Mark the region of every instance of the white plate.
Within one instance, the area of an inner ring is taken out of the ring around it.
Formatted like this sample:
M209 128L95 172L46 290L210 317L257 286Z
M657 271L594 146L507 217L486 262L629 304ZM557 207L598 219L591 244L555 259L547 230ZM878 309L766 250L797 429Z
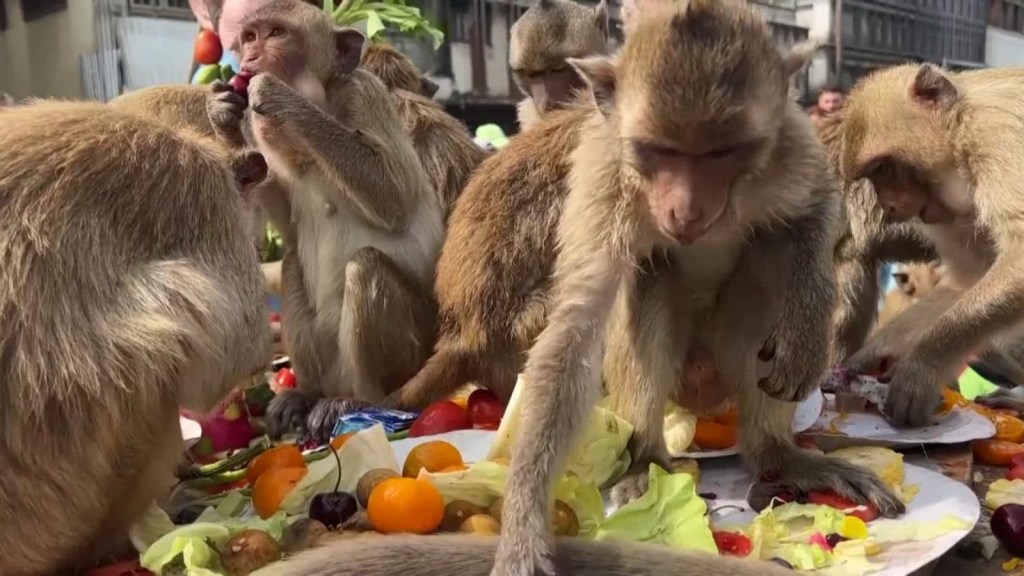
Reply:
M820 447L827 449L849 444L864 445L900 446L928 444L954 444L992 437L996 432L994 424L987 418L969 409L957 408L939 423L916 429L898 429L889 424L881 414L872 412L848 414L845 419L839 419L841 415L827 404L819 419L809 431L815 435ZM828 445L822 445L821 440L826 440ZM835 422L835 432L831 429Z
M793 420L793 432L798 433L806 431L813 426L822 413L824 402L824 394L817 388L810 396L798 405ZM739 444L728 449L696 452L687 452L671 455L676 458L709 459L736 455L740 453Z
M179 416L181 430L186 450L190 447L201 437L202 433L201 425L197 422L183 416Z
M947 516L954 516L973 524L977 523L981 512L979 500L970 488L934 472L908 463L905 467L905 483L919 486L919 492L907 507L907 512L899 520L917 522L936 522ZM748 508L746 495L752 480L738 458L702 462L699 491L703 494L713 493L716 497L707 503L711 511L726 506L735 506L712 516L713 524L719 528L748 524L757 514ZM928 541L885 544L881 554L870 558L872 562L886 565L882 569L871 576L904 576L926 565L954 547L971 530L961 530ZM400 465L413 447L425 441L442 439L452 443L460 450L466 463L485 459L495 435L493 431L467 430L432 436L407 439L391 442ZM870 524L894 522L893 520L879 519ZM610 511L614 508L609 505L606 510Z

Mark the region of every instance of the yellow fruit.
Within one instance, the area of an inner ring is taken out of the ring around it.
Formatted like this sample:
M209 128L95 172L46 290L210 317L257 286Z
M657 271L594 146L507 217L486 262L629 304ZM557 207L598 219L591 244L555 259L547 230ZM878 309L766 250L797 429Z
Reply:
M829 455L866 468L876 473L885 485L891 489L898 497L903 498L903 490L902 486L905 478L903 455L887 448L879 447L847 447L830 452Z
M425 469L429 472L433 473L464 464L461 454L455 446L443 440L436 440L422 443L413 448L408 455L403 468L403 476L409 478L417 478L421 469Z

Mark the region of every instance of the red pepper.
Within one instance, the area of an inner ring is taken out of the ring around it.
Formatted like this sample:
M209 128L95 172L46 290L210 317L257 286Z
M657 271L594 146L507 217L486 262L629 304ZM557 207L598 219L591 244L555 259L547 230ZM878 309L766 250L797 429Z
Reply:
M723 531L714 531L712 535L720 554L741 557L747 557L752 551L752 541L743 534Z

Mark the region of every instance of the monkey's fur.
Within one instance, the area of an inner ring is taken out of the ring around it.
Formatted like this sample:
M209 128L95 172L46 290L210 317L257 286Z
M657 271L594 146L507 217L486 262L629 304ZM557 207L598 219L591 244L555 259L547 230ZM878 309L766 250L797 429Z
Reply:
M275 176L273 184L288 193L263 195L269 211L278 212L283 205L290 213L282 272L285 294L282 313L284 337L297 379L298 389L278 395L268 409L268 429L274 436L300 424L319 439L328 436L339 414L350 401L377 401L410 378L425 361L436 337L436 308L429 290L444 233L444 208L401 123L394 100L380 80L370 72L358 68L365 38L355 29L335 29L328 14L298 0L272 0L255 11L242 26L242 67L256 73L249 85L246 121L238 121L246 102L230 91L220 92L210 104L212 122L226 138L247 137L265 155Z
M402 123L435 191L446 208L446 217L474 171L488 154L477 146L463 123L446 112L442 105L431 98L436 87L426 79L407 56L390 46L374 43L366 48L361 67L377 75L391 91Z
M397 574L414 574L418 576L487 576L491 571L498 538L475 535L441 535L429 536L389 535L380 537L368 536L338 541L297 555L254 574L258 576L390 576ZM686 552L659 545L614 541L597 542L575 538L565 538L558 541L554 561L559 574L575 574L589 576L716 576L720 575L747 576L784 576L793 572L772 563L739 559L698 552Z
M883 363L891 364L891 390L885 410L896 424L920 425L926 422L939 399L941 383L952 380L969 355L988 346L1011 342L1020 336L1024 311L1024 273L1018 262L1024 251L1021 222L1024 206L1016 191L1023 174L1014 155L1024 148L1024 134L1015 127L1022 110L1018 94L1024 86L1024 67L954 73L927 64L895 67L872 74L856 85L846 105L841 129L841 175L848 183L867 178L891 220L906 222L930 239L942 261L953 289L934 291L870 338L865 346L845 363L855 371L873 370Z
M609 21L607 0L601 0L594 8L569 0L538 0L510 27L509 62L517 88L525 97L517 106L517 119L522 131L532 126L548 111L562 107L572 101L574 91L584 86L581 79L566 63L566 59L606 54L608 50Z
M679 383L680 362L673 358L695 341L707 346L717 360L722 378L739 398L743 454L754 473L798 492L824 489L876 505L887 517L903 512L904 506L871 471L795 447L791 427L795 404L818 385L827 363L829 328L835 293L831 256L838 195L809 120L788 96L790 76L801 68L810 52L802 49L783 59L759 10L743 2L646 0L629 3L625 8L626 42L615 60L597 58L569 61L589 80L596 106L579 126L578 144L570 154L569 192L559 227L552 307L547 324L530 350L523 376L525 412L513 453L503 509L502 536L492 574L506 576L553 574L555 553L547 533L552 487L577 430L600 388L602 341L605 345L603 373L616 411L635 426L630 447L636 467L612 490L616 501L635 499L646 487L646 470L650 463L668 464L662 426L665 398ZM520 183L519 190L544 183L536 176ZM657 253L649 268L637 265Z
M3 111L0 122L0 206L0 314L4 319L0 340L0 412L0 451L5 477L0 486L0 543L5 551L0 568L5 576L70 573L108 554L125 540L128 527L162 491L170 489L183 449L178 416L179 405L202 413L214 407L239 380L260 372L268 365L270 340L257 257L246 235L246 208L235 178L254 183L266 175L266 163L254 152L233 157L203 138L92 103L40 102Z
M842 362L862 347L875 322L878 313L880 265L885 262L925 263L935 258L936 254L929 240L910 224L887 221L869 183L864 180L842 184L842 212L838 223L840 234L835 248L834 261L838 292L838 302L833 318L832 363ZM840 159L842 113L835 113L826 117L818 127L818 134L826 148L833 171L838 175Z

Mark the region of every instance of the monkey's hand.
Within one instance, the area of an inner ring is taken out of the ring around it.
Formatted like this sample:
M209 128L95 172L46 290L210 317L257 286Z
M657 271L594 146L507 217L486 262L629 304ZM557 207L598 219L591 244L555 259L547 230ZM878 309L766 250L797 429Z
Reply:
M212 84L212 90L207 99L206 104L207 116L218 136L235 145L240 145L243 140L241 129L241 123L244 117L244 112L247 106L245 99L233 91L230 85L225 82L219 81Z
M919 427L926 426L943 401L939 385L940 376L934 366L919 359L912 354L896 363L889 377L889 389L884 410L891 423L896 426Z
M266 416L267 432L270 437L276 439L291 431L305 428L307 418L316 400L297 390L286 390L277 394L269 404Z
M252 78L248 87L249 105L253 112L269 120L279 123L285 122L297 103L305 102L304 98L292 88L282 81L274 76L266 73L261 73Z
M536 530L520 530L515 533L503 530L491 576L555 576L553 547L549 539L544 536L550 528L543 526Z
M828 363L828 334L823 330L817 332L809 328L814 323L804 323L793 320L793 316L783 315L790 320L781 323L766 341L757 356L759 361L772 363L769 375L758 380L758 387L772 398L789 402L799 402L808 397L820 384ZM823 328L827 325L822 323Z
M976 403L993 408L1006 409L1010 409L1018 411L1024 411L1024 388L1018 386L1012 389L1001 388L987 395L975 398Z
M368 402L349 398L324 398L317 401L309 412L305 422L305 428L313 439L319 442L325 442L330 440L333 431L339 418L348 413L374 405Z

